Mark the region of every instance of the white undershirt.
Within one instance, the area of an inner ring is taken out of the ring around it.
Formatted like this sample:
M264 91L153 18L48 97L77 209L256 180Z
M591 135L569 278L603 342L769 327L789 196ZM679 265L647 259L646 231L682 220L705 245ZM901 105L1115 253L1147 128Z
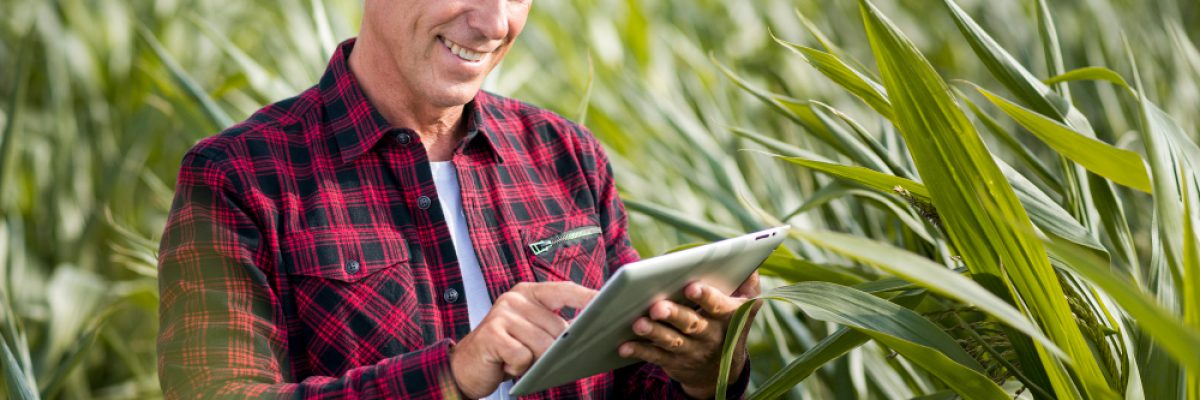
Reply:
M471 329L474 330L491 309L492 304L478 260L472 246L465 220L456 168L449 160L439 162L431 162L431 168L440 203L451 235L462 276ZM507 394L511 390L513 382L509 380L501 383L497 391L485 398L491 400L505 400L510 398Z

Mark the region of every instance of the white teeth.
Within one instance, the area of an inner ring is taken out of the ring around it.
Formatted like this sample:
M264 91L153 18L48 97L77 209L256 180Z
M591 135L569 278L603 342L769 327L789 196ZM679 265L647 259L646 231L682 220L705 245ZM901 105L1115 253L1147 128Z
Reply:
M465 60L470 61L478 61L482 59L484 53L471 51L463 48L445 38L441 38L444 45L451 50L452 53Z

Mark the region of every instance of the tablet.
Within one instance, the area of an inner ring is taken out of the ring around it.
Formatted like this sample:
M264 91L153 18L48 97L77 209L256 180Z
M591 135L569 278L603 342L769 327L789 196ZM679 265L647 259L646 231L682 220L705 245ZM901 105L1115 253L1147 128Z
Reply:
M695 305L683 297L682 290L689 282L700 281L730 294L762 263L783 240L789 227L785 225L631 263L621 267L601 288L596 297L582 310L571 324L513 386L510 395L526 395L633 364L641 360L621 357L616 353L619 344L637 338L631 327L634 321L645 314L655 301L667 299L689 306Z

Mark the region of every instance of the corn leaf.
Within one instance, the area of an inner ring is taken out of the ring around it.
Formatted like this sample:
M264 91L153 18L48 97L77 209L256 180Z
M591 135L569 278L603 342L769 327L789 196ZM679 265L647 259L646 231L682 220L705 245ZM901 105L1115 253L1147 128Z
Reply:
M1090 66L1076 69L1054 76L1045 80L1045 84L1052 85L1059 83L1085 80L1104 81L1110 82L1129 91L1132 95L1136 96L1128 82L1118 73L1110 69L1103 67Z
M956 343L954 339L931 322L913 311L856 289L824 282L805 282L770 290L759 298L787 302L799 307L812 318L844 325L863 333L897 352L938 378L958 393L977 399L1010 399L1008 395L982 372L982 367ZM737 343L742 330L737 328L744 323L753 302L747 302L735 314L725 343ZM733 346L726 346L717 390L718 398L722 398L727 385L728 367L732 357Z
M871 337L857 330L845 327L841 327L811 347L764 381L760 383L755 391L746 396L749 400L766 400L778 398L786 393L821 367L867 342ZM908 309L915 307L928 294L923 289L892 297L890 301ZM872 291L884 287L872 284L880 281L870 283L855 285L853 288L878 295L883 291ZM883 281L897 281L894 277Z
M16 400L37 400L39 397L30 378L21 368L15 356L9 346L7 340L0 340L0 365L4 366L3 371L7 392L8 398Z
M1196 349L1200 349L1200 330L1186 326L1169 311L1158 305L1155 300L1129 281L1127 277L1121 276L1109 269L1106 261L1058 241L1048 241L1047 248L1054 253L1057 259L1063 260L1062 267L1067 268L1095 285L1107 294L1141 326L1143 331L1155 340L1176 361L1191 370L1200 370L1200 358L1196 357Z
M1094 398L1114 397L1098 364L1074 320L1062 289L1040 241L1033 232L1029 217L968 119L954 102L949 88L911 42L867 0L859 1L869 40L897 116L897 124L912 154L918 170L926 185L932 187L933 202L941 215L952 242L978 281L994 293L1025 305L1028 313L1057 345L1068 355L1074 371L1088 395ZM1063 366L1042 346L1035 343L1038 355L1046 369L1056 395L1065 398L1078 398L1074 381ZM1007 224L1013 224L1029 230L1014 229Z
M221 129L233 125L234 121L200 86L174 59L162 46L151 31L144 26L138 25L138 31L162 63L169 71L177 84L181 86L191 99L197 103L216 129Z
M972 101L966 95L955 89L955 93L964 101L975 116L994 137L1000 140L1001 144L1017 155L1024 164L1033 170L1039 180L1045 185L1049 187L1056 193L1060 194L1064 191L1058 179L1042 161L1033 153L1029 147L1022 144L1009 132L1005 129L993 118L984 112Z
M834 232L822 231L794 231L798 235L812 243L840 254L846 257L881 269L940 295L974 306L1002 322L1030 336L1057 356L1064 357L1062 351L1034 325L1016 309L975 282L939 264L904 250L889 245L858 237Z
M1152 190L1150 181L1141 157L1131 151L1120 149L1098 140L1083 135L1064 125L996 95L982 88L977 87L980 93L1049 146L1067 158L1078 163L1090 171L1120 184L1148 193Z
M849 66L834 54L807 47L775 37L775 41L800 55L811 65L820 72L861 100L889 120L894 119L892 107L882 86L868 77Z
M1036 225L1047 232L1108 256L1105 248L1098 242L1065 210L1020 174L999 160L996 160L1006 178L1011 182L1012 188ZM871 170L863 167L849 166L795 157L775 156L788 162L820 171L851 182L859 184L883 194L897 195L895 188L900 187L922 202L932 202L932 197L927 187L920 183Z
M1190 188L1187 179L1183 183L1184 216L1182 260L1182 272L1181 293L1183 308L1183 324L1192 330L1192 332L1200 334L1200 257L1197 253L1197 236L1193 222L1193 212L1192 197L1189 192L1194 189ZM1200 367L1190 366L1185 378L1184 390L1187 399L1200 399ZM1187 171L1181 170L1180 175L1187 176Z
M854 182L883 193L895 193L894 188L900 187L920 198L930 198L930 193L925 186L917 182L858 166L849 166L794 157L775 156L778 158L788 162L830 174Z
M809 281L818 281L829 282L849 286L864 282L864 278L843 267L822 264L796 257L781 249L777 249L765 260L759 268L759 272L765 276L772 276L781 278L791 283Z

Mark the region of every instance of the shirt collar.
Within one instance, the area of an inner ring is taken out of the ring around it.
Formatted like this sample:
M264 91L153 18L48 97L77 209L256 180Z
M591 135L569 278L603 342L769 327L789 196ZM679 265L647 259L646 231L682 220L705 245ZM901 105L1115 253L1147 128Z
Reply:
M406 128L394 128L388 122L368 100L349 68L348 59L356 40L352 38L340 44L333 55L319 83L319 89L325 113L323 119L325 139L335 154L329 154L345 163L351 162L372 149L378 141L391 131L410 130ZM494 132L494 128L485 123L487 115L483 109L490 106L490 95L480 90L472 101L465 106L463 112L467 120L467 129L464 139L470 152L476 141L484 142L476 147L491 153L499 163L503 161L495 140L502 136L502 132Z

